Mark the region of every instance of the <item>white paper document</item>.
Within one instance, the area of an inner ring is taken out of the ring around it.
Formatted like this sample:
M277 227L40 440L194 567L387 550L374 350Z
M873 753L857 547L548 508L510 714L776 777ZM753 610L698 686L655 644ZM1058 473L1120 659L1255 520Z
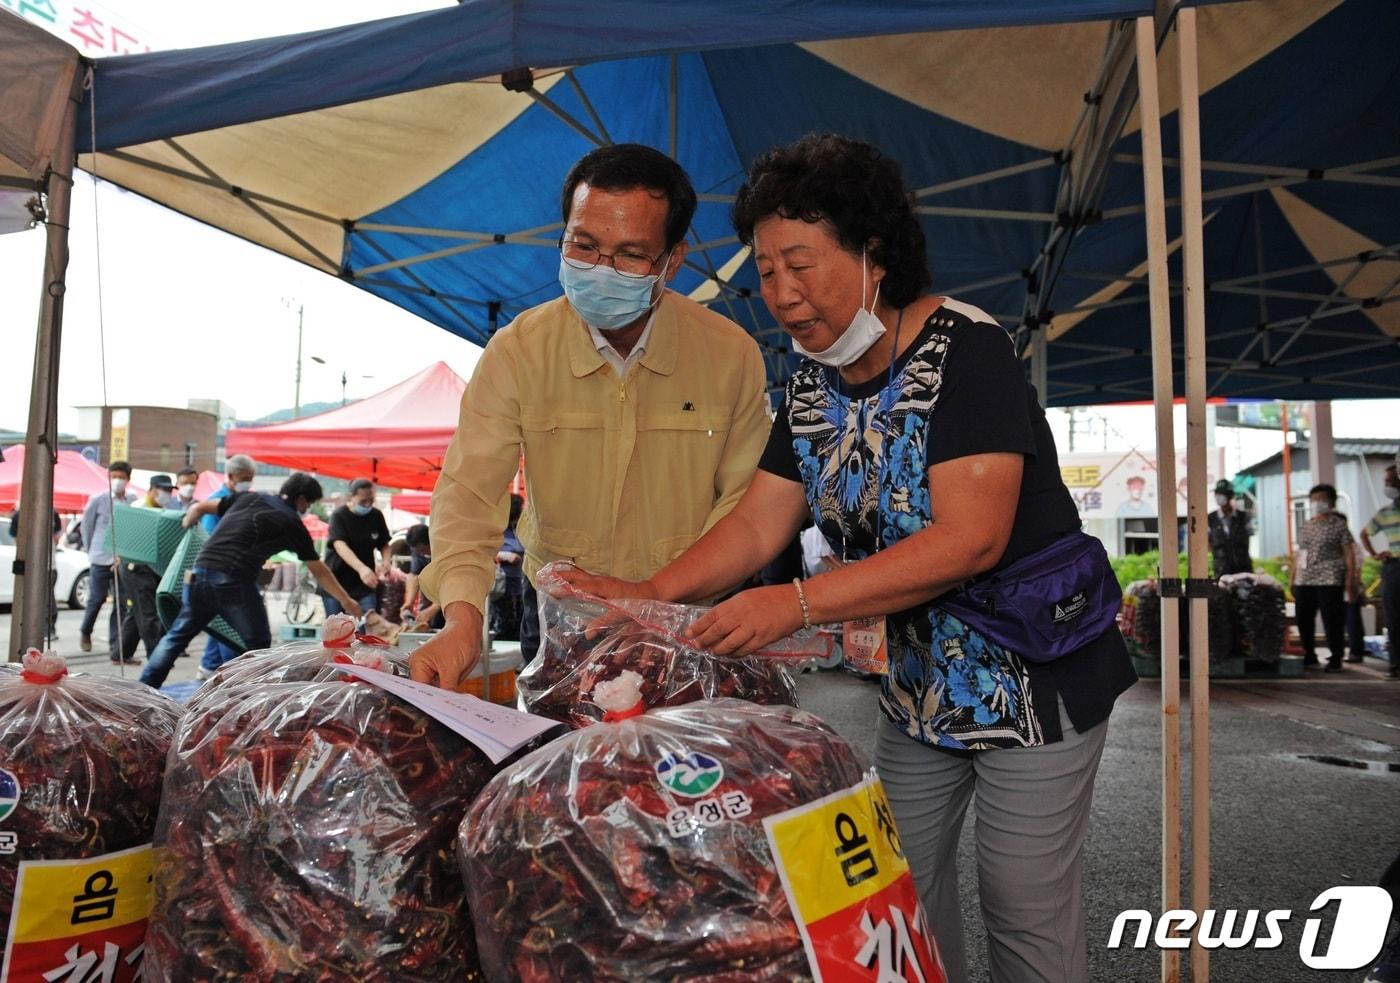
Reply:
M334 664L341 670L389 692L423 711L454 731L482 751L495 763L499 763L542 733L561 725L556 721L494 704L468 694L463 694L416 682L384 672L353 664Z

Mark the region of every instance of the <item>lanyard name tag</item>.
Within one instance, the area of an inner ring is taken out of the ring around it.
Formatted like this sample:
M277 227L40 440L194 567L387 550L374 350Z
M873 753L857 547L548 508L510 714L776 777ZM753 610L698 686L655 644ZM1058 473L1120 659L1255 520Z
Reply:
M843 625L843 660L848 668L854 671L882 676L888 672L888 659L886 633L886 620L883 616L846 621Z

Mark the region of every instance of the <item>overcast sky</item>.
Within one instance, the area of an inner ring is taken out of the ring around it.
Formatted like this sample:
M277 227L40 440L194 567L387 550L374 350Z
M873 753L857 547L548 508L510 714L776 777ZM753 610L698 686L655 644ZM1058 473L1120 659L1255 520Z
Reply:
M61 428L69 433L77 426L74 406L100 404L105 402L184 406L189 398L221 398L247 420L293 404L297 338L295 305L305 308L301 402L339 401L341 371L348 373L347 395L352 399L383 389L440 359L468 376L479 352L475 346L350 285L168 211L107 184L98 185L96 215L92 180L80 174L75 189L59 398ZM297 0L245 0L215 17L211 5L161 0L107 0L92 5L155 49L185 47L284 34L451 5L427 0ZM43 230L0 236L0 306L8 339L0 366L0 428L26 428L43 256ZM1153 416L1148 406L1080 414L1080 428L1092 421L1098 430L1078 430L1076 445L1080 450L1102 450L1106 431L1109 449L1154 445ZM1400 436L1400 400L1335 403L1335 432L1341 436ZM1223 430L1219 435L1232 471L1277 450L1277 434ZM1051 412L1061 453L1068 450L1068 423L1063 413ZM1182 414L1178 411L1178 443L1184 442ZM98 300L98 257L101 265L101 304Z

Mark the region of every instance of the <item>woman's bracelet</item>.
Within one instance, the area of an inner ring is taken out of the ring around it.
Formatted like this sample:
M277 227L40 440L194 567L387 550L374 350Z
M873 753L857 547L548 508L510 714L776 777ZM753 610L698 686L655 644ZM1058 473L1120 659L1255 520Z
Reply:
M793 583L796 590L797 599L801 609L803 625L804 629L812 629L809 607L805 595L805 590L802 582L800 578L794 578Z

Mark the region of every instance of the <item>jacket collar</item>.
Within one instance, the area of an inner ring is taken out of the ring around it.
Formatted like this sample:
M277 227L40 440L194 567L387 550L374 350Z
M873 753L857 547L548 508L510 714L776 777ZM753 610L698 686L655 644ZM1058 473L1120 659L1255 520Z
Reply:
M657 305L647 346L639 360L641 365L661 375L669 375L674 372L678 351L676 304L668 289L662 296ZM594 344L587 326L566 301L569 312L568 348L571 371L577 379L591 374L608 363Z

